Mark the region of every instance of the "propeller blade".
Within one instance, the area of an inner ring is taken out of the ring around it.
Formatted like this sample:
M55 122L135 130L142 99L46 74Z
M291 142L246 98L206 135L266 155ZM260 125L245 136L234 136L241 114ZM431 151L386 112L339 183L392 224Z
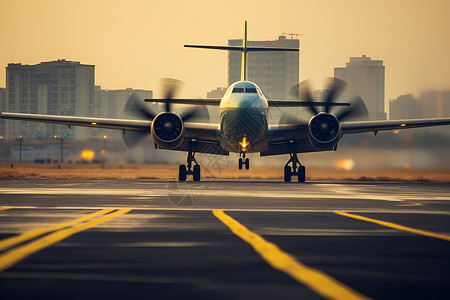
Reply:
M296 85L292 88L290 92L293 97L298 100L312 103L315 102L312 96L311 90L310 87L310 82L307 80L305 80ZM308 105L310 106L307 106L310 112L314 115L318 114L320 112L312 105Z
M149 120L153 120L156 115L152 110L144 105L143 99L141 99L136 93L132 93L134 94L131 94L126 103L124 108L124 112L128 115L129 115L142 119Z
M165 99L169 100L174 98L182 85L182 81L176 79L170 78L164 78L160 80L162 81L161 82L163 94ZM171 109L171 101L167 101L165 104L165 111L170 113Z
M336 117L341 121L347 120L348 121L359 121L368 120L369 116L367 108L363 100L358 96L356 96L351 102L350 101L351 105L349 108L343 109L340 113L336 114Z
M203 122L207 123L210 119L208 111L206 107L204 106L198 106L198 107L188 110L184 112L180 115L183 121L186 122L190 121Z
M346 88L347 84L343 81L339 79L330 76L329 81L328 87L326 90L326 95L324 98L325 104L326 102L325 111L327 113L329 113L331 105L330 104L334 102L335 102L342 90Z

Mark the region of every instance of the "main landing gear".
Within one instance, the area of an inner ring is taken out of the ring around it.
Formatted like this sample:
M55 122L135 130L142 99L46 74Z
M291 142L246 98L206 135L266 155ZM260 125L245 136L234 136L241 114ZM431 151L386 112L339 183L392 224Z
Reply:
M239 169L242 170L243 166L244 165L245 165L245 169L248 170L250 165L249 164L249 159L245 157L245 152L241 152L240 155L243 156L239 158Z
M291 147L290 156L290 158L286 164L284 168L284 181L287 182L291 182L292 175L293 176L297 176L298 180L298 182L304 183L305 181L306 175L306 171L304 166L299 162L297 154L297 143L298 142L294 141L288 145ZM292 162L292 167L288 165Z
M189 140L188 143L188 149L187 166L185 165L179 165L179 181L186 181L187 174L188 175L193 175L193 181L200 181L201 175L200 165L197 162L195 158L195 150L193 149L195 145L193 141ZM195 164L192 169L192 165L193 161Z

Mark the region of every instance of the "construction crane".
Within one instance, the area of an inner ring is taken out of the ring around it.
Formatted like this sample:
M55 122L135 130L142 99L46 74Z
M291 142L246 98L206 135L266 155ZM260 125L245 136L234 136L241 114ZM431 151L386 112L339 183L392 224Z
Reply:
M290 39L292 39L295 37L293 36L298 37L303 36L303 34L293 33L287 33L283 32L282 35L283 35L287 36L286 35L290 36Z

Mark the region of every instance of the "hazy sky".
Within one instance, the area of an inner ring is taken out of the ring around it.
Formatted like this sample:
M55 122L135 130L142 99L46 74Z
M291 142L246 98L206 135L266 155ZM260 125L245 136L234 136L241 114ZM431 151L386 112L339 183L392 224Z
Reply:
M170 77L181 79L186 83L181 95L188 97L205 96L207 91L227 84L227 52L182 48L187 43L226 45L229 38L241 38L243 20L248 20L249 40L273 40L283 32L301 33L301 79L311 78L316 79L333 75L333 67L344 66L350 57L365 54L375 59L382 59L386 68L386 100L409 92L416 93L425 88L450 88L450 0L364 0L254 1L230 0L226 1L198 0L183 1L157 0L129 0L125 1L103 0L0 0L0 64L5 67L9 63L18 62L31 64L63 58L96 65L96 84L106 89L131 88L153 89L159 97L159 78ZM5 69L0 72L0 86L5 87Z

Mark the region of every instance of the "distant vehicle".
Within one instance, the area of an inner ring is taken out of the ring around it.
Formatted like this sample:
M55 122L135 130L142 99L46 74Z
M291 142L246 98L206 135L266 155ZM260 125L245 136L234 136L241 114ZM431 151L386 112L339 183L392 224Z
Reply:
M145 106L134 94L127 101L126 110L144 117L147 120L129 119L118 119L45 115L2 112L0 118L61 124L71 126L81 126L122 130L124 141L131 146L150 134L157 148L188 152L187 163L179 166L179 181L186 181L187 175L193 175L193 181L199 181L201 177L200 167L195 158L195 153L207 153L227 156L231 152L240 154L238 169L249 169L250 165L246 154L257 152L262 156L289 154L290 158L284 167L284 182L290 182L293 176L297 176L298 182L305 182L305 167L300 163L297 153L336 150L339 142L344 134L381 131L444 125L450 125L450 118L384 121L360 121L367 118L368 112L361 98L357 97L348 103L336 102L337 96L345 87L345 83L333 77L322 101L314 101L311 92L307 86L299 84L292 89L298 100L267 100L259 87L254 83L247 80L247 53L257 51L300 51L294 48L247 47L247 23L244 22L243 46L218 46L184 45L188 47L242 52L241 80L230 85L222 99L178 99L172 98L178 84L174 80L167 82L166 95L165 99L145 99L146 102L165 103L165 111L157 114ZM307 122L286 118L278 125L268 124L269 107L306 107L313 115ZM171 104L208 105L220 106L220 124L192 121L202 113L202 106L181 114L171 111ZM331 113L332 107L343 107L338 113Z

